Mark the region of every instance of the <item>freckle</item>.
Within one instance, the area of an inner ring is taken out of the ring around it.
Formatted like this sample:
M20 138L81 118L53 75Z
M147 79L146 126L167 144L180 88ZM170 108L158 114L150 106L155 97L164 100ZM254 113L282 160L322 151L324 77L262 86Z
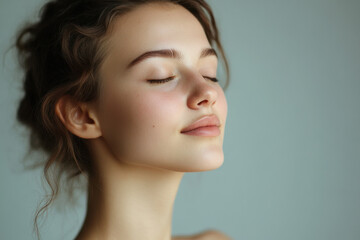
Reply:
M151 126L154 128L155 126L156 125Z

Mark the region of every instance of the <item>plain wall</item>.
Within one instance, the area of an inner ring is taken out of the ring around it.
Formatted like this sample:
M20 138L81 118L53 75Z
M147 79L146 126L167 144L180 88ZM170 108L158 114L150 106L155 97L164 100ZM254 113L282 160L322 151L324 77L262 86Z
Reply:
M229 107L224 143L225 161L222 167L214 171L198 173L187 173L182 181L175 204L173 223L173 234L191 234L210 228L215 228L225 232L235 239L258 240L360 240L360 31L360 0L211 0L223 41L231 65L231 82L226 94ZM22 129L15 122L16 105L21 96L21 75L14 61L14 51L5 52L14 40L14 34L22 22L36 18L41 0L0 0L0 51L1 56L0 95L0 240L35 239L32 233L32 217L38 202L42 197L41 170L23 171L21 161L26 152L28 139ZM75 207L66 206L59 212L53 207L41 232L44 239L72 239L80 228L85 210L85 198L81 194Z

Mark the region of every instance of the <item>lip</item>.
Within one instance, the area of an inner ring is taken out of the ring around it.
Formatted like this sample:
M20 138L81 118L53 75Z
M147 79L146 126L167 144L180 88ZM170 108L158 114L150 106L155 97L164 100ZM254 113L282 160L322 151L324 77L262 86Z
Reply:
M212 114L213 115L207 115L202 117L183 129L182 128L181 133L190 135L207 136L216 136L220 134L220 130L219 129L220 123L219 119L216 115Z

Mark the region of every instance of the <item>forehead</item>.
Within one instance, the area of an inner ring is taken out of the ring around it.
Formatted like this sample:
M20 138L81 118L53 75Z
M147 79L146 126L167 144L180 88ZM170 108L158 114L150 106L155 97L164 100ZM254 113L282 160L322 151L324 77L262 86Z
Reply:
M118 59L118 61L128 61L132 58L146 51L168 48L176 49L187 54L192 52L196 54L206 47L210 47L203 28L198 20L188 10L181 6L170 3L152 3L142 5L124 15L119 17L114 21L109 34L108 39L109 55Z

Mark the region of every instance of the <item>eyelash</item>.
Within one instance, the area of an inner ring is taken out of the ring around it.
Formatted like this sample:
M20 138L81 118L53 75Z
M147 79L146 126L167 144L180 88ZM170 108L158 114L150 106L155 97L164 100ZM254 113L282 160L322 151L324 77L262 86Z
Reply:
M147 81L150 82L152 84L159 84L167 82L172 80L176 77L174 76L169 77L164 79L151 79ZM203 77L208 79L214 82L218 82L218 79L217 78L213 78L205 76L203 76Z

